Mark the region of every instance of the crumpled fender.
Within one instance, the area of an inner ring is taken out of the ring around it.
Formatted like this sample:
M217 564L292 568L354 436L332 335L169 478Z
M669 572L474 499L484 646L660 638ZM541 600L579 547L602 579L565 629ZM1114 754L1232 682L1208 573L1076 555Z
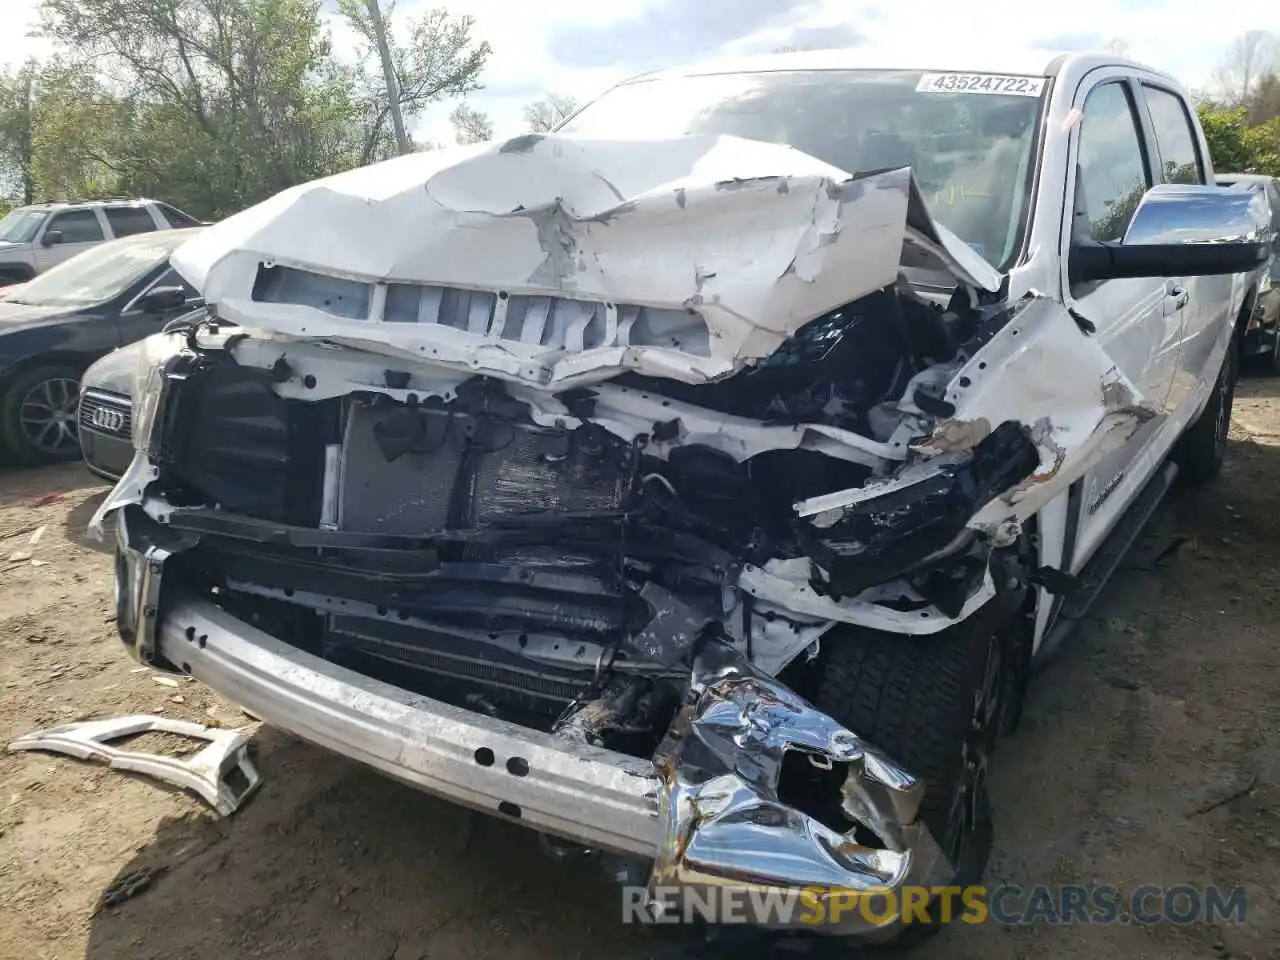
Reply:
M1001 494L975 515L969 526L991 532L1008 520L1026 520L1058 495L1100 458L1127 441L1157 413L1090 334L1082 330L1064 304L1034 293L1015 310L1007 323L950 378L943 398L955 407L954 414L936 424L929 436L913 441L911 449L926 456L968 452L1002 422L1013 418L1027 426L1040 454L1040 465L1028 478Z

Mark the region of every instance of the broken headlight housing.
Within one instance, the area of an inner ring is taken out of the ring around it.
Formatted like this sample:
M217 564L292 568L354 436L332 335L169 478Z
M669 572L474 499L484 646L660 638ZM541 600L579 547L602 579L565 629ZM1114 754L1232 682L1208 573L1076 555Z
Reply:
M133 376L132 393L132 438L135 449L149 455L154 450L154 436L167 382L171 363L182 351L181 335L161 333L148 338L141 343Z
M826 575L812 584L817 591L833 596L853 596L872 586L933 568L954 567L942 579L961 585L984 568L986 563L969 563L965 558L977 535L966 526L977 511L993 498L1029 477L1039 465L1039 453L1026 426L1009 419L995 428L963 459L927 472L910 483L886 484L883 491L863 497L838 510L826 511L796 529L801 546ZM944 590L935 582L928 590L936 604L951 617L959 614L965 591Z

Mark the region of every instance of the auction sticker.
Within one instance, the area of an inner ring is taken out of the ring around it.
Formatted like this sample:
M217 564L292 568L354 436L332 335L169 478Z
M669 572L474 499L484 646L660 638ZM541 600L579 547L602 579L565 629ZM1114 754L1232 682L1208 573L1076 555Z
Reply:
M968 93L1038 97L1042 94L1046 83L1046 77L1005 75L978 73L924 73L916 88L917 92L946 93Z

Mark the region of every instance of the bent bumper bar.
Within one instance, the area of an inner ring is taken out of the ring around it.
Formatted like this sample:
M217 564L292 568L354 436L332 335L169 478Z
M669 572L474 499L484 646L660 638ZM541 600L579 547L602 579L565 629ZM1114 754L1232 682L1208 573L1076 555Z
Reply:
M655 905L675 888L707 895L712 888L799 894L821 901L875 893L902 905L904 888L949 882L952 870L916 812L924 785L865 742L722 644L708 643L693 663L692 693L651 762L506 722L401 689L315 656L257 628L165 576L168 558L193 546L163 537L164 528L127 509L117 512L117 619L122 639L133 656L162 669L181 669L272 725L432 794L584 845L653 862L649 893ZM780 798L784 757L797 751L825 771L837 765L846 772L837 799L848 820L868 828L883 844L864 846L849 832L825 826ZM848 912L823 924L821 933L884 939L902 922L892 909ZM805 922L762 919L756 922L780 928Z
M650 762L575 743L484 716L402 690L298 650L205 601L181 598L167 610L158 634L159 655L270 724L441 797L595 847L652 858L659 837L658 808L659 780Z

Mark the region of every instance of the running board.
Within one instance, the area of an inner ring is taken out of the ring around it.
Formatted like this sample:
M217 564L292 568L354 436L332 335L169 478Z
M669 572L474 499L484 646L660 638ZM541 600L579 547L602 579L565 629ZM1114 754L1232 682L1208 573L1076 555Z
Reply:
M1149 481L1077 576L1075 589L1065 598L1043 641L1033 657L1032 670L1038 670L1054 656L1063 641L1087 614L1171 487L1178 473L1177 464L1167 462Z

